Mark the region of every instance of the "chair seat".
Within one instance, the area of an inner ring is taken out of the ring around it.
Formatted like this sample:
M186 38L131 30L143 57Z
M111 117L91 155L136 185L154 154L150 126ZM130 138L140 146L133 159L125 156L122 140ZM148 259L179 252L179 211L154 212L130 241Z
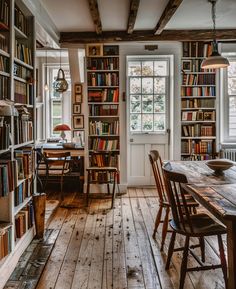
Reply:
M220 234L225 234L226 232L226 228L213 220L211 217L206 214L202 213L203 214L195 214L190 216L192 224L193 232L190 228L188 223L186 221L185 226L185 228L179 229L179 228L173 220L170 221L170 224L173 230L174 230L178 233L185 235L189 235L195 237L208 236Z
M105 171L112 172L116 172L119 170L115 167L91 167L87 168L87 171Z

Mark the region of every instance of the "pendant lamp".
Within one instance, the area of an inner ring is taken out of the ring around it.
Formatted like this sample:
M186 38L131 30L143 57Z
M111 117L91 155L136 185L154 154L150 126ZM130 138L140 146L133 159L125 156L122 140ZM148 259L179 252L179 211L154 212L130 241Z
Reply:
M211 55L202 62L201 67L203 69L209 69L224 68L229 66L229 61L219 53L218 48L218 44L216 40L216 4L217 0L207 0L211 3L212 7L212 11L213 31L213 36L212 47L212 51Z
M44 90L47 91L49 90L49 87L47 83L47 73L48 67L47 63L48 65L47 60L47 49L46 52L46 66L45 77L45 81Z
M61 50L60 53L60 67L58 71L56 81L55 79L54 85L55 91L60 92L60 93L65 92L68 88L68 84L65 78L65 74L62 68L61 67Z

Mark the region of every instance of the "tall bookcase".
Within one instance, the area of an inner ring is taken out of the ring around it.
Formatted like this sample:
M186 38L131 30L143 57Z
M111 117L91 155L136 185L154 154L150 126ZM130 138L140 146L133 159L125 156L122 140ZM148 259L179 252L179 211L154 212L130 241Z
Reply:
M107 166L114 166L118 168L118 172L120 171L120 139L119 98L119 46L115 45L92 45L87 46L87 57L86 61L87 73L87 88L88 110L88 143L89 157L88 164L100 167ZM94 175L94 181L99 183L105 181L104 176ZM118 178L117 182L119 183L120 174L118 173ZM93 164L91 162L92 154L93 156ZM95 49L97 53L93 53Z
M34 65L35 41L35 32L34 17L21 0L0 0L0 101L8 100L4 104L11 104L11 110L7 110L5 105L0 103L0 132L1 136L0 147L0 288L2 288L13 270L20 256L32 239L34 235L32 198L33 188L33 175L35 164L34 147L35 89L34 85L35 73Z
M181 98L181 160L202 160L214 158L216 153L216 71L212 69L211 70L201 69L201 64L204 59L211 54L211 44L203 42L183 42L182 73Z

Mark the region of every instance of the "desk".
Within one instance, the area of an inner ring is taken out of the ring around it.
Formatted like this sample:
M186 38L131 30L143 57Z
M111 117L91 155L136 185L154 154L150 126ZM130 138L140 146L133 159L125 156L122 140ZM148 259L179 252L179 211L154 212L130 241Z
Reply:
M236 289L236 168L233 167L226 171L221 175L215 175L213 171L206 166L205 162L199 161L201 162L182 161L184 162L170 162L173 170L185 174L190 184L184 185L186 191L190 194L216 217L226 225L227 229L227 243L228 265L228 289Z

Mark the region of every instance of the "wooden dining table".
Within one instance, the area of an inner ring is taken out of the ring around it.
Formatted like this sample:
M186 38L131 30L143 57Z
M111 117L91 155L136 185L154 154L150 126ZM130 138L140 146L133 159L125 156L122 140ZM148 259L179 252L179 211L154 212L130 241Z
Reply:
M227 244L228 266L228 285L227 289L236 289L236 166L232 167L221 174L217 174L206 165L206 161L171 161L166 165L170 165L173 170L184 174L187 176L188 182L184 187L188 193L192 195L198 202L208 210L226 226L227 230Z

